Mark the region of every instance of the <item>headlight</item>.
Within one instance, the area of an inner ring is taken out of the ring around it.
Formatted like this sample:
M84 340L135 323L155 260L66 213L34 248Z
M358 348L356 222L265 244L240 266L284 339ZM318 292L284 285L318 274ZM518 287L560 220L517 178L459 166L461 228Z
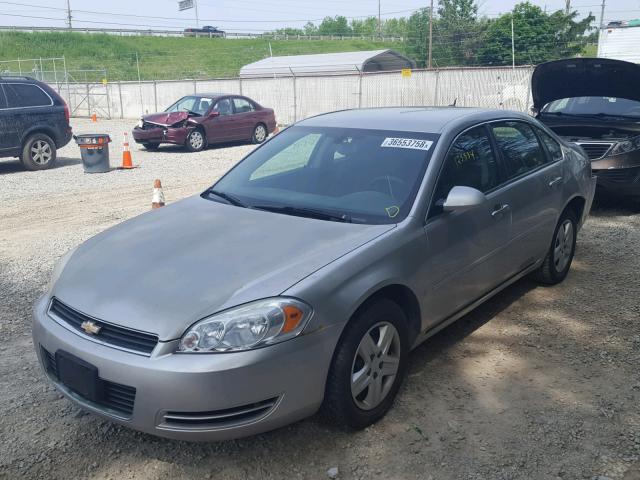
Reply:
M640 136L636 136L628 139L624 141L617 143L612 150L611 155L618 155L627 153L636 150L640 150Z
M61 257L56 264L54 268L50 279L46 290L51 290L55 283L59 278L67 264L69 260L78 247L76 246L70 250Z
M311 317L312 311L311 307L298 300L287 298L273 298L252 302L214 315L198 322L188 329L181 339L179 346L179 352L200 353L236 351L247 350L284 341L294 337L301 333Z
M139 129L140 128L143 128L143 125L144 123L142 118L140 118L137 125Z

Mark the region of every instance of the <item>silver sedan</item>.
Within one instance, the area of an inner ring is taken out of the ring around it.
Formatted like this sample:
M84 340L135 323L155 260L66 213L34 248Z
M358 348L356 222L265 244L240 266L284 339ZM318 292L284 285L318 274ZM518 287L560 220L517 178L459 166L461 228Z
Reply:
M33 341L46 375L66 397L86 409L124 425L156 435L191 440L216 440L255 434L299 420L320 410L340 426L359 429L379 420L390 408L406 372L409 350L512 283L529 273L545 285L561 282L569 272L579 230L590 210L595 184L588 159L579 148L566 143L534 119L513 112L455 108L396 108L342 111L300 121L256 149L204 193L126 221L94 237L63 257L55 270L50 289L34 306Z

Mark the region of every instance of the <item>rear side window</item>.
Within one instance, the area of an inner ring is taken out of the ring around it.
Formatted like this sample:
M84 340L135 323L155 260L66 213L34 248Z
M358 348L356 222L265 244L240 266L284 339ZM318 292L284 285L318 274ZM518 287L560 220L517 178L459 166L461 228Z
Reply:
M247 100L242 98L234 98L233 100L236 114L237 113L241 113L250 112L254 110L254 106Z
M492 125L492 129L499 149L504 159L507 172L507 179L518 177L549 162L531 126L523 122L500 122Z
M552 161L557 161L562 160L563 156L562 151L560 144L547 133L540 129L536 129L539 137L545 145L548 151Z
M48 106L52 104L51 98L38 86L29 84L5 84L5 91L7 96L7 100L9 108L27 107Z

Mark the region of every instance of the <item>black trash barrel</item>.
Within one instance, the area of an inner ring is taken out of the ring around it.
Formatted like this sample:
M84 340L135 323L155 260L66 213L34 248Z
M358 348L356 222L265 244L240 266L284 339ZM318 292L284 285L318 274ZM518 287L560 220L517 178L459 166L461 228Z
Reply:
M86 173L104 173L110 171L109 158L109 144L111 140L108 134L82 134L73 136L80 148L84 171Z

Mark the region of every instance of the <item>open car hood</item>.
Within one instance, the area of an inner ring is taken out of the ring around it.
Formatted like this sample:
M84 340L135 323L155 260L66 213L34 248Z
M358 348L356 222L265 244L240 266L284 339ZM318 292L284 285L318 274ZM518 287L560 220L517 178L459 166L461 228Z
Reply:
M532 76L531 85L534 108L539 110L550 102L558 99L588 96L596 96L623 98L640 102L640 65L619 60L596 58L575 58L548 62L538 65L535 69Z
M142 117L143 121L154 124L162 126L171 126L175 124L183 121L189 117L189 113L185 111L179 111L177 112L163 112L146 115Z

